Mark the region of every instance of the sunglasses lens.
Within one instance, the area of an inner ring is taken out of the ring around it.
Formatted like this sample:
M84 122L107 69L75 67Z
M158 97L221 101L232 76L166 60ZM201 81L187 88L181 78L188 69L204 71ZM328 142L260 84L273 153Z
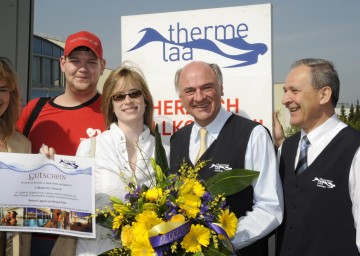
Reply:
M140 91L134 91L128 94L131 98L137 98L141 96L142 94L142 92Z
M138 90L134 91L133 91L129 93L123 94L121 93L113 95L112 98L115 101L120 102L124 100L125 100L125 99L127 95L131 98L133 99L136 98L140 97L142 95L142 91Z
M112 96L113 100L116 101L122 101L126 98L126 94L116 94Z

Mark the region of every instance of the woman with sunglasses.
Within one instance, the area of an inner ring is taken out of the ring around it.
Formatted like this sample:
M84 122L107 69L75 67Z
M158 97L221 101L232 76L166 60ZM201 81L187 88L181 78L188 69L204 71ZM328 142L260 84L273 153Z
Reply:
M108 130L99 135L94 139L88 139L81 142L77 151L77 156L89 156L94 155L96 172L95 176L96 206L97 209L103 209L110 204L109 196L114 196L124 201L127 192L126 188L129 180L134 181L139 185L146 184L154 174L150 162L150 157L154 157L155 143L153 121L153 100L142 72L137 68L125 63L124 65L113 71L104 83L102 98L102 111ZM79 239L77 247L77 255L97 255L121 245L114 240L119 240L112 237L112 231L97 224L96 229L96 239Z
M21 100L17 76L9 60L4 57L0 57L0 152L27 153L31 153L31 144L29 140L19 132L15 131L16 122L19 117L21 108ZM8 255L20 255L19 245L23 242L19 241L31 238L25 234L13 233L12 238L8 239L7 248ZM5 232L0 232L0 255L4 255L5 251L4 245L6 237Z

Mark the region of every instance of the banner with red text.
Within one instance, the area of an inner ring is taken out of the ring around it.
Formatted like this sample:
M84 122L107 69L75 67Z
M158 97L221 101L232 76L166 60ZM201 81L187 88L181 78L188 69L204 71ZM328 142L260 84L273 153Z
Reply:
M224 85L223 107L229 111L259 122L272 130L273 94L272 48L272 27L271 4L256 5L210 9L139 15L121 17L121 27L122 61L131 61L140 67L146 78L153 96L155 105L155 120L159 125L160 131L166 140L177 130L193 120L186 112L180 102L174 86L174 76L177 70L193 60L200 60L212 63L216 63L221 67L224 78Z

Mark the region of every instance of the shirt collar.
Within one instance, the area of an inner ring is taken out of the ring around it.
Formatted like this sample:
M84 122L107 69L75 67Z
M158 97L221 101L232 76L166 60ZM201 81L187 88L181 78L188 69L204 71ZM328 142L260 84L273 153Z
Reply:
M110 125L110 132L114 134L114 136L120 138L121 141L125 142L126 140L125 135L121 129L115 122ZM150 130L144 123L144 130L139 136L139 142L145 141L149 139L151 137Z
M232 115L232 113L227 111L223 108L221 107L219 111L219 112L215 118L210 124L205 127L209 135L210 136L212 136L216 140L220 132L228 118ZM198 136L199 138L199 131L201 127L198 123L194 122L194 125L192 129L192 134L194 134L196 140Z
M305 135L307 135L308 138L312 146L316 148L323 140L330 136L333 137L333 135L346 126L346 124L342 123L339 119L335 113L333 116L332 116L322 124L318 127L316 128L308 134L306 134L302 129L301 132L301 137Z

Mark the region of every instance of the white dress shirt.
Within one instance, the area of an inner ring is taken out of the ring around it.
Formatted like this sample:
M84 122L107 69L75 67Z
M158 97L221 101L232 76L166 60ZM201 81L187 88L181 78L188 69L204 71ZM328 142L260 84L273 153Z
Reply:
M306 135L311 143L308 149L307 160L308 166L313 162L324 149L334 138L343 128L347 127L347 125L339 120L336 114L335 114L324 123ZM360 150L358 149L353 159L350 170L349 177L349 190L350 196L352 203L352 212L354 219L354 225L356 229L356 244L360 253L360 214L359 210L360 198ZM295 163L297 163L299 155L299 146L298 149ZM301 132L301 137L306 134L302 131Z
M258 179L252 183L254 191L253 203L254 203L252 211L247 212L245 216L239 218L237 231L232 241L238 250L249 245L259 239L265 236L275 229L282 222L283 214L283 203L282 188L278 170L278 165L274 150L273 143L264 126L258 125L252 131L247 145L245 157L245 169L254 170L260 172ZM207 147L209 147L217 138L226 121L230 117L231 113L221 108L217 116L209 125L205 127L208 131L207 136ZM201 127L195 122L192 129L190 137L189 156L193 164L200 147L200 137L198 132Z
M95 164L95 205L97 209L104 209L104 207L111 204L109 196L113 196L125 201L125 196L129 191L126 189L129 179L139 185L146 184L150 185L150 180L153 180L154 174L150 161L150 157L154 157L155 149L155 138L150 133L149 128L145 126L145 129L139 137L137 155L136 169L135 174L131 169L129 163L129 159L126 147L126 139L122 130L113 122L109 129L96 137ZM79 238L77 246L76 255L81 255L85 256L94 255L94 256L119 246L118 239L113 238L112 231L99 225L96 225L96 239L91 239ZM90 157L91 147L91 139L86 139L81 142L77 150L76 156ZM169 146L165 148L167 155L169 154Z

